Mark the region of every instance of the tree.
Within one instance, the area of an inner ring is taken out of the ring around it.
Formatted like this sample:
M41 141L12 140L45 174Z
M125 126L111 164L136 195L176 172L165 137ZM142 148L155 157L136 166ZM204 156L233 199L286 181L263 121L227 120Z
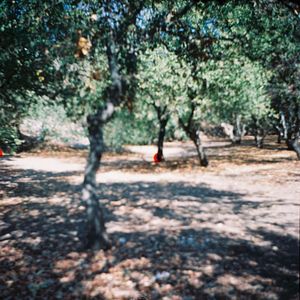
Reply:
M32 90L38 91L40 83L44 79L38 71L43 62L45 57L40 50L43 44L42 40L38 35L41 26L38 20L34 19L35 15L34 7L31 7L25 4L23 6L23 1L2 1L0 8L0 27L1 33L0 74L0 119L1 135L0 147L8 151L21 142L18 135L18 126L22 117L26 112L32 100L33 93L27 91ZM31 38L32 35L36 37L33 42Z
M210 112L206 117L208 121L219 124L223 122L223 126L234 143L240 143L242 137L246 130L251 131L255 135L258 146L262 146L263 138L267 129L272 116L271 102L266 92L266 88L268 77L268 72L257 62L253 62L242 55L236 55L220 61L213 61L205 67L206 72L204 74L207 84L206 94L209 99L206 110Z
M210 11L218 19L218 27L221 33L228 41L225 40L221 49L225 50L233 41L237 50L252 61L260 63L265 68L269 74L268 78L269 82L265 88L272 100L272 107L275 111L277 115L277 128L285 127L285 137L289 148L293 148L299 157L299 99L299 87L295 78L299 69L299 17L300 5L295 1L265 1L250 2L245 5L238 5L233 7L231 3L215 11Z
M270 45L264 47L266 52L269 54L267 59L264 60L265 66L273 72L269 82L268 89L272 102L272 106L277 114L277 127L283 127L283 135L286 140L288 148L296 152L298 159L300 159L300 86L298 80L300 72L300 40L299 31L300 21L299 17L300 5L292 1L283 1L285 7L279 6L270 10L270 5L265 5L264 9L271 18L271 22L267 23L266 19L261 18L264 25L267 27L268 31L276 29L276 34L269 34L268 38Z
M158 149L157 154L157 160L160 161L164 160L163 151L163 145L165 137L167 125L175 108L176 98L183 92L181 78L177 76L176 72L173 70L179 71L180 65L176 56L164 47L159 47L152 50L148 50L140 57L140 61L138 73L139 85L139 96L144 100L139 103L141 113L143 113L147 118L147 113L149 109L153 108L156 114L159 125L157 144Z
M202 80L202 76L197 77L196 74L198 74L195 70L191 70L191 66L185 65L184 71L177 75L181 75L181 81L184 82L184 89L182 89L181 96L177 100L176 107L178 119L180 125L186 134L192 141L196 148L199 161L200 165L206 167L209 163L203 146L202 145L200 137L201 127L201 122L203 119L203 109L205 101L204 92L206 88L206 82Z
M1 24L0 28L2 34L0 60L0 108L1 106L0 118L1 132L10 132L10 136L9 140L5 139L1 133L1 143L10 144L13 149L17 144L21 144L19 127L21 120L27 113L30 106L35 102L41 101L39 96L47 97L49 102L59 102L58 95L68 97L64 84L61 77L62 73L58 73L56 69L56 56L69 53L68 59L65 55L66 60L73 58L74 48L73 43L70 43L74 36L73 26L71 16L72 11L67 7L72 1L45 3L36 3L36 1L5 1L1 1L0 10L0 20ZM7 130L1 131L7 127Z
M184 118L179 112L178 115L179 123L187 135L193 142L196 148L199 161L200 165L205 167L208 166L208 159L205 152L204 147L203 147L201 142L200 135L201 128L199 122L195 122L194 116L196 109L196 103L191 100L188 105L189 105L189 111L186 117L187 121L185 123Z
M199 98L197 98L197 93L201 93L201 89L199 89L199 82L194 81L191 74L191 68L185 62L181 60L173 53L169 51L164 47L160 47L146 53L141 58L141 62L139 71L140 87L141 95L144 101L141 103L152 106L157 114L157 118L159 122L158 147L158 160L163 159L163 143L165 135L167 123L173 113L177 113L179 124L182 128L188 137L192 140L196 147L200 165L207 166L208 162L204 149L201 144L200 135L200 128L199 117L195 120L195 113L198 103L200 106Z
M96 108L95 112L88 115L87 120L90 145L90 150L83 185L82 200L86 204L87 210L86 243L88 247L97 248L106 248L110 246L110 242L105 229L104 217L97 196L96 173L99 167L102 154L104 148L102 130L103 132L103 125L112 117L116 107L127 102L129 107L135 95L137 82L135 76L137 68L137 58L138 52L142 51L146 39L154 35L156 30L161 28L161 19L165 17L164 7L160 5L148 5L147 2L133 1L126 3L115 1L98 6L96 2L94 7L88 7L96 14L97 20L97 29L91 39L93 44L98 43L97 47L101 46L106 48L106 55L108 63L109 77L109 83L103 94L103 103ZM187 3L185 7L191 6Z

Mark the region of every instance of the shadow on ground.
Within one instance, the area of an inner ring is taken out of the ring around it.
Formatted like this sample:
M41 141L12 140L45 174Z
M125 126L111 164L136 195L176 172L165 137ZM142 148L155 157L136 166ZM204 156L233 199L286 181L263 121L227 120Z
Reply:
M299 294L298 285L299 254L298 240L288 235L280 234L261 228L247 230L246 236L242 237L217 230L220 223L225 217L222 210L226 207L226 218L243 217L246 209L258 209L265 203L244 201L242 194L213 189L205 185L192 185L185 182L165 183L144 182L100 184L99 197L106 208L108 225L115 247L106 252L81 251L77 232L84 220L84 212L79 204L80 186L69 183L69 178L79 174L75 172L52 173L29 170L11 170L4 165L0 171L1 181L0 214L1 218L0 229L0 294L3 299L180 299L188 300L197 299L296 299ZM258 235L264 243L259 244L254 241Z

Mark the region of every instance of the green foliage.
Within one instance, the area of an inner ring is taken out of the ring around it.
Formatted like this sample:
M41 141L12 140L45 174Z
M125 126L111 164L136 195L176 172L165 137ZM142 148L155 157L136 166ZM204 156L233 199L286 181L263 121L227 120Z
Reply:
M9 126L4 125L6 124L0 124L0 149L2 149L5 153L10 154L14 153L17 149L17 148L21 143L22 142L19 138L18 132L17 132L16 128Z
M83 120L77 120L77 122L72 122L68 116L65 108L60 104L60 105L53 103L49 104L46 97L38 97L36 103L29 108L27 115L20 124L20 128L25 135L39 137L51 142L58 143L77 144L86 143L87 141L85 132L83 128Z
M205 65L207 71L203 73L207 87L204 96L209 98L204 102L203 114L205 119L212 122L226 122L234 124L237 116L241 116L244 122L249 122L254 114L259 119L272 114L270 107L270 99L267 94L265 88L268 81L268 74L259 63L252 62L245 57L239 57L223 61L211 62L208 67Z
M139 95L147 105L161 107L168 106L170 111L172 108L172 103L178 93L181 86L178 80L179 79L175 71L181 69L178 59L174 54L170 52L164 47L160 47L153 50L147 50L144 54L140 56L140 61L138 70L139 90Z
M109 150L116 151L122 151L124 145L128 144L135 145L146 145L156 143L159 127L159 125L156 119L155 112L150 113L150 108L148 111L148 118L140 112L136 113L131 113L126 109L121 109L116 112L114 117L104 128L104 137L105 143ZM179 129L175 118L171 118L167 125L165 140L170 141L175 140L182 140L186 138L180 127Z
M121 109L105 131L109 145L118 148L125 143L149 143L155 139L157 127L155 108L166 108L165 113L171 116L166 134L170 138L177 136L178 126L174 112L187 119L191 110L191 102L197 106L193 116L195 121L206 120L213 123L228 122L232 123L238 114L247 123L254 115L256 119L267 120L273 113L270 105L278 113L284 112L295 128L299 128L299 79L299 19L285 1L251 1L244 3L237 1L213 1L207 2L171 1L108 1L104 2L94 1L13 1L3 0L0 5L1 52L0 57L0 107L1 143L13 146L18 143L17 128L28 113L33 117L34 103L37 110L35 117L40 120L44 115L44 125L49 136L55 136L56 129L50 124L65 124L67 116L75 121L80 120L102 107L111 93L111 66L108 59L108 46L113 36L116 43L116 61L122 84L122 103L131 102L136 98L134 105L134 117ZM81 37L89 44L84 53L78 45ZM50 119L50 107L57 112L57 119ZM40 96L52 106L40 104ZM61 112L60 103L66 109Z
M156 129L151 120L143 118L140 118L124 109L121 109L115 114L114 119L105 126L104 131L104 139L107 147L114 151L121 151L123 145L128 144L142 144L140 145L150 144L154 141L157 136Z

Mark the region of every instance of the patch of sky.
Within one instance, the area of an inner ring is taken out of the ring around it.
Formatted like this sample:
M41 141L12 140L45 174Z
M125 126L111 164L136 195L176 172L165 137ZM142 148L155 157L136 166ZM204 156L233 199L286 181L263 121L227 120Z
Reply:
M201 33L205 36L211 36L216 38L220 38L220 32L218 28L217 27L217 20L215 18L211 18L209 19L204 21L204 23L201 29Z
M153 17L153 10L149 8L144 8L146 9L142 9L137 17L137 26L141 28L141 29L145 29L148 23Z

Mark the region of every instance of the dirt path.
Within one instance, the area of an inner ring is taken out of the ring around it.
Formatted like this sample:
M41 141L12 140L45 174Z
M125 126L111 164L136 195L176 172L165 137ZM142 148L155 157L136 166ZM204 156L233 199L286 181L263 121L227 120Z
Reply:
M262 150L252 147L250 141L239 147L232 147L225 141L206 141L210 158L210 168L199 167L191 143L167 143L165 154L167 161L160 164L151 163L151 158L156 148L146 147L126 147L132 152L120 155L104 155L102 170L98 173L99 189L99 198L105 207L107 216L107 229L117 246L105 253L101 251L96 253L79 251L78 230L84 219L84 210L80 202L80 185L85 164L84 151L23 154L17 157L2 159L0 173L0 293L7 299L39 299L43 294L43 299L135 299L297 299L299 277L298 273L299 261L298 249L299 235L300 165L295 159L294 153L282 150L271 142Z

